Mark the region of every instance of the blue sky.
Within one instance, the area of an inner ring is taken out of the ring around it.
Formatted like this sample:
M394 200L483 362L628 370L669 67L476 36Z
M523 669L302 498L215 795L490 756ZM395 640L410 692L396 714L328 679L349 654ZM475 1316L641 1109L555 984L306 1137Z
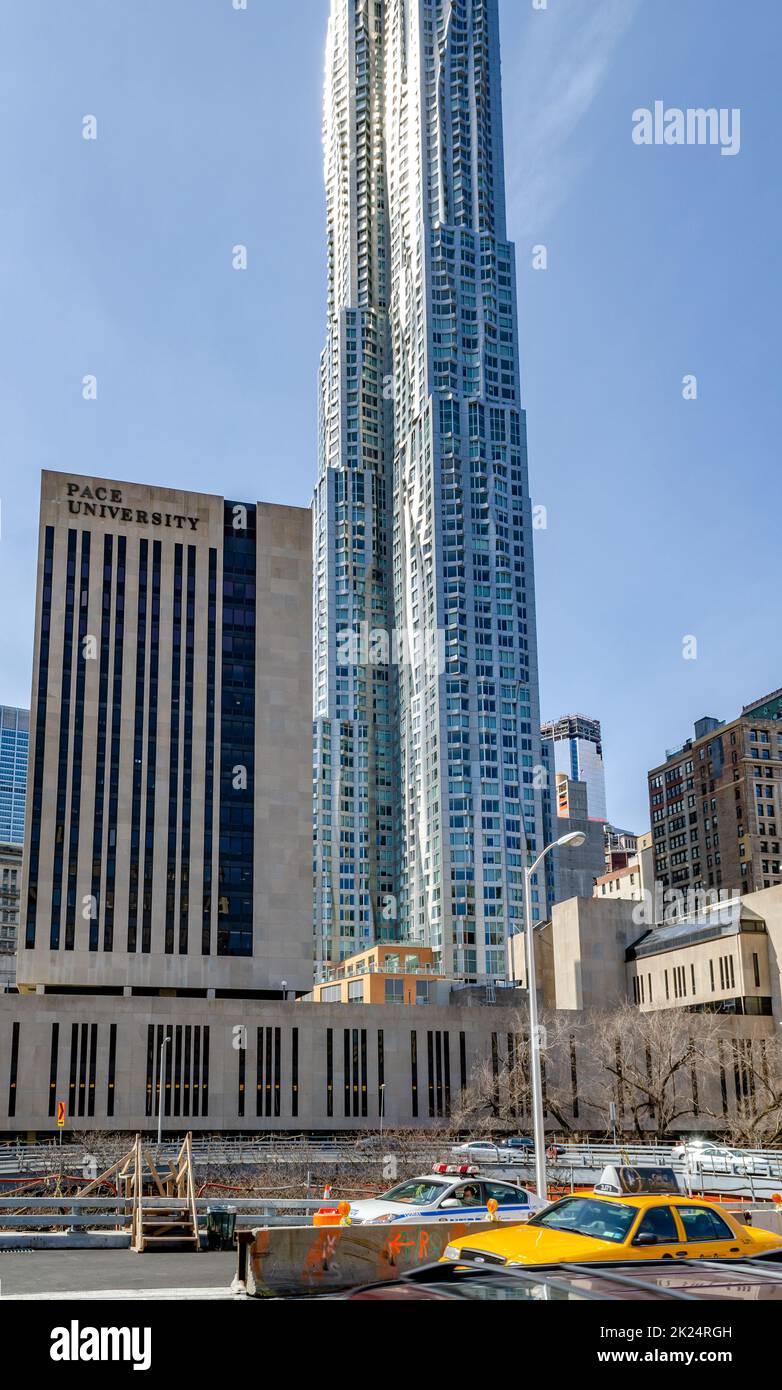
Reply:
M501 0L509 233L517 241L524 393L528 414L533 501L547 506L548 527L535 536L543 716L579 710L603 720L610 818L638 830L648 823L645 774L704 712L730 718L747 701L782 685L779 518L779 121L777 60L782 20L777 0L553 0L540 12L525 0ZM53 468L307 506L315 468L316 364L324 333L325 297L320 112L327 0L281 4L256 0L237 13L229 0L29 0L4 7L0 28L0 293L1 703L29 703L39 469ZM713 147L637 147L631 140L632 112L659 99L669 106L741 108L741 153L729 159ZM248 245L248 271L231 269L231 247ZM532 270L531 247L548 247L548 270ZM84 374L98 377L98 400L81 399ZM682 377L698 377L698 400L682 400ZM86 114L98 117L98 140L80 137ZM697 660L683 660L682 638L698 638Z

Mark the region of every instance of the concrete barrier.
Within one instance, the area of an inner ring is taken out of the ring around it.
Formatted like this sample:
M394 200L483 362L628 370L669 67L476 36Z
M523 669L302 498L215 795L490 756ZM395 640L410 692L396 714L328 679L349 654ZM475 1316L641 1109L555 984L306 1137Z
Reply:
M756 1228L782 1234L782 1211L778 1204L769 1204L761 1206L749 1206L738 1208L729 1208L735 1217L746 1224Z
M339 1291L361 1284L380 1282L420 1265L438 1260L451 1240L497 1228L496 1223L453 1221L314 1228L300 1227L261 1229L239 1238L239 1263L237 1281L245 1283L248 1296L259 1297Z
M130 1234L116 1231L110 1232L67 1231L61 1232L20 1231L0 1231L0 1251L30 1250L81 1249L87 1250L104 1249L130 1249Z

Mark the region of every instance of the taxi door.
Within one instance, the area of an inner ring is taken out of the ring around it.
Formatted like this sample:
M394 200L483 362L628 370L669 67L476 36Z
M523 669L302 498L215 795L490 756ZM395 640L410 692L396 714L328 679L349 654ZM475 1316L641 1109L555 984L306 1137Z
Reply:
M681 1228L688 1258L736 1259L747 1255L746 1242L734 1231L726 1219L717 1211L694 1202L690 1205L677 1204L675 1211L678 1224Z
M669 1206L655 1205L645 1210L629 1242L632 1259L653 1259L651 1260L686 1258L688 1254L687 1246L680 1227L675 1218L673 1209Z

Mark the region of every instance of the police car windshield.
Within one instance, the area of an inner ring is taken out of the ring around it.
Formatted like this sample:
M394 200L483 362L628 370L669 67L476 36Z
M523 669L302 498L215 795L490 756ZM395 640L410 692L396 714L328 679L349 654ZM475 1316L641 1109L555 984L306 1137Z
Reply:
M637 1214L637 1209L615 1202L605 1202L589 1197L573 1197L561 1201L528 1222L529 1226L538 1226L571 1234L576 1234L600 1240L620 1242L625 1239Z
M438 1183L430 1179L420 1179L403 1182L383 1195L383 1200L407 1204L426 1204L434 1201L442 1192L445 1184Z

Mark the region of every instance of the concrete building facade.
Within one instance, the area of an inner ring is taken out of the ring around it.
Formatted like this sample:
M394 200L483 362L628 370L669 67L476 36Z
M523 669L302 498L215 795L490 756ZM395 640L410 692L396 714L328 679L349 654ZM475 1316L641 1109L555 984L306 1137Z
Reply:
M0 1132L4 1137L53 1134L58 1099L67 1105L66 1135L99 1130L154 1133L161 1103L164 1134L228 1132L363 1133L383 1128L438 1129L447 1126L477 1068L489 1064L501 1079L522 1043L525 1019L519 1010L500 1006L359 1006L250 1000L53 996L4 995L0 1012ZM547 1125L561 1133L564 1119L574 1129L605 1133L606 1117L592 1112L587 1098L601 1087L590 1042L589 1017L576 1010L557 1015L566 1045L561 1077L547 1064L548 1085L559 1092L557 1116L546 1110ZM727 1017L722 1021L726 1043L758 1048L774 1034L774 1020L760 1017ZM680 1129L702 1129L705 1120L687 1116L679 1122ZM721 1112L719 1087L715 1085L710 1126ZM522 1107L514 1124L528 1132L531 1116ZM709 1099L702 1084L700 1090L705 1116ZM735 1102L726 1090L725 1110Z
M654 894L654 857L653 838L651 832L645 832L637 837L635 851L627 856L627 863L622 867L614 868L596 878L592 896L604 898L623 898L641 902L646 894Z
M229 502L219 497L45 471L42 480L31 726L31 751L18 964L18 986L24 990L76 989L108 993L306 991L312 984L311 889L311 759L311 534L309 513L303 509Z
M578 831L586 837L580 846L553 850L549 857L552 861L554 881L553 902L565 901L573 897L591 895L596 877L601 874L604 867L604 839L603 824L590 817L588 807L588 785L582 781L575 781L564 773L557 773L555 789L555 817L553 823L553 838L557 839L566 834Z

